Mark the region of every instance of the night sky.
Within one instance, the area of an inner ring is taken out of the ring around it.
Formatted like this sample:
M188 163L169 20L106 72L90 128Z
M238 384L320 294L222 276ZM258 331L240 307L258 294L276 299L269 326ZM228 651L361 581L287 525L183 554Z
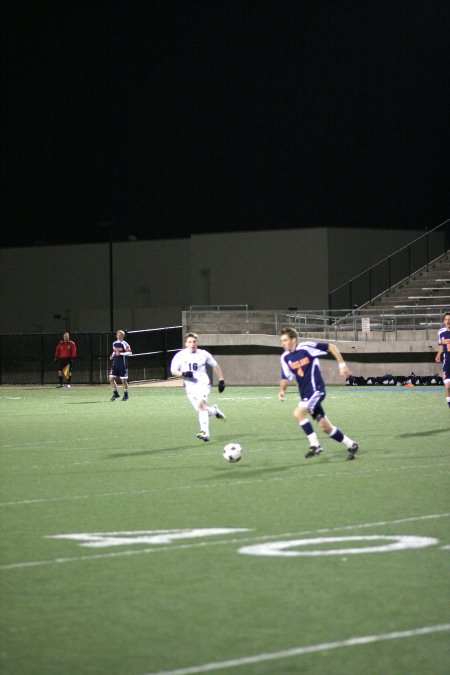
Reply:
M9 2L2 18L2 100L1 205L3 246L104 241L107 233L98 223L109 222L116 240L186 237L193 233L322 226L430 229L450 217L449 2L427 0L311 0L190 0L25 3Z

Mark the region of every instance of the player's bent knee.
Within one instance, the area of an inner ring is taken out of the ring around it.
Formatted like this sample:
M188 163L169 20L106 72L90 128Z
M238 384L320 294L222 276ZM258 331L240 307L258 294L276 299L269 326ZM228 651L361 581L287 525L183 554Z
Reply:
M294 417L299 421L303 419L307 416L307 411L304 407L299 406L298 407L294 409L293 414Z

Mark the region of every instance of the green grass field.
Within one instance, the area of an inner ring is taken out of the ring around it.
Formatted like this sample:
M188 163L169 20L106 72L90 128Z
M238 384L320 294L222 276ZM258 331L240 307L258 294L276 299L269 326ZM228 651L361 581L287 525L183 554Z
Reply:
M2 675L142 675L158 673L184 674L212 672L280 675L284 673L430 675L449 673L450 449L450 414L441 388L330 388L324 405L331 421L361 444L358 459L348 463L344 446L320 436L326 451L317 458L304 459L307 442L291 414L298 397L291 387L284 403L277 401L277 387L228 387L220 397L214 389L209 402L220 402L228 421L211 420L211 443L197 441L197 419L181 388L131 387L129 402L109 402L109 388L74 386L71 390L46 387L0 387L1 441L1 666ZM236 439L244 448L242 461L232 466L221 457L222 446Z

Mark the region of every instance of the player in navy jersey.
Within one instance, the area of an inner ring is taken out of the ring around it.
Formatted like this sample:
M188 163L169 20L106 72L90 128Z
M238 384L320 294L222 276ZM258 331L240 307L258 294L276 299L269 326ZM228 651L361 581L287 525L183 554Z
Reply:
M450 407L450 312L446 312L443 316L442 323L443 321L443 326L438 333L438 349L435 360L438 363L442 363L443 379L444 383L446 400L449 407Z
M118 330L116 334L116 339L113 343L113 350L110 359L113 361L109 379L112 389L112 395L110 400L113 401L120 397L117 388L117 378L120 378L123 388L123 395L122 400L124 401L128 400L128 370L127 357L132 354L130 345L124 340L125 332L122 330Z
M330 423L322 406L326 393L325 383L322 376L318 359L329 353L338 361L340 373L344 377L349 377L350 373L338 348L332 343L311 341L299 342L297 332L291 328L285 328L280 333L281 346L285 349L281 357L281 378L278 398L283 402L288 382L295 377L297 382L300 395L300 400L294 411L294 415L309 441L310 449L305 455L306 459L322 453L323 449L308 417L308 414L330 438L344 444L347 449L347 460L354 460L359 445Z
M225 414L215 405L207 406L210 389L210 380L206 368L209 364L218 378L218 390L220 394L226 389L222 371L216 360L208 351L198 348L198 335L191 332L185 336L185 348L179 351L171 361L171 373L176 377L183 377L187 397L197 412L200 428L197 438L205 442L209 442L209 417L214 415L217 419L226 420Z

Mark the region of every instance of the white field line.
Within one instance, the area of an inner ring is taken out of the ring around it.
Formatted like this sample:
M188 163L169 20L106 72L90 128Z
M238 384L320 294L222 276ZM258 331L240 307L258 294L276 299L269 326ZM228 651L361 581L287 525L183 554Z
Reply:
M298 480L299 476L296 472L289 477L278 477L259 479L246 479L238 480L226 484L214 482L205 484L197 484L177 485L172 487L152 488L138 490L120 491L45 498L38 498L4 502L0 502L0 508L5 507L67 501L115 497L158 493L199 489L211 489L224 488L228 490L232 487L259 483L282 482L288 482L294 480ZM425 470L433 470L437 467L450 468L446 462L420 465L404 465L370 469L351 473L345 470L306 474L301 476L302 480L314 480L318 478L324 478L333 479L340 476L355 478L380 473L385 473L399 471L409 471L418 469ZM52 465L53 470L56 465Z
M195 666L166 671L159 671L145 675L190 675L237 667L304 655L318 652L322 652L345 647L352 647L390 640L401 639L442 632L450 630L450 624L439 624L441 625L428 626L407 630L351 638L346 640L323 643L315 645L310 645L269 653L263 653L253 656L238 658L220 662L213 662Z
M75 562L141 555L166 551L201 548L212 546L238 544L246 542L264 541L283 538L347 531L398 524L422 521L450 517L450 512L404 518L400 519L327 528L256 536L194 543L153 547L140 549L131 549L106 553L42 560L12 563L0 565L0 571L36 567Z

